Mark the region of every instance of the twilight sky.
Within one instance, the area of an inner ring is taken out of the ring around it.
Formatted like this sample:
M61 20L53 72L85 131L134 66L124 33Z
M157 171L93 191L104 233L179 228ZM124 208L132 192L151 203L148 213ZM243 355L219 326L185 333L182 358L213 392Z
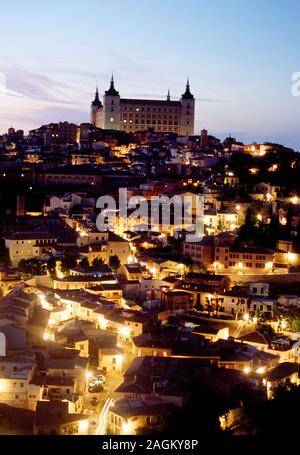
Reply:
M122 97L164 98L169 87L172 99L178 99L184 90L187 74L190 78L191 90L196 98L196 132L204 127L222 139L229 133L246 142L259 141L276 141L300 149L300 98L291 95L291 74L300 71L300 3L296 0L205 0L53 0L49 2L39 0L1 0L0 53L0 134L11 125L26 131L49 121L67 121L83 122L89 120L89 107L97 82L101 94L108 88L110 76L113 70L116 86Z

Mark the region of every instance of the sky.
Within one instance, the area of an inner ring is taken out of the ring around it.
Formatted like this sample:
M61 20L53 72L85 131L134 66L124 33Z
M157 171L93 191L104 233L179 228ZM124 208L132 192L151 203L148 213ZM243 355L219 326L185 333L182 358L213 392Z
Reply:
M300 150L300 96L292 96L292 74L300 71L300 2L296 0L208 0L84 0L54 0L50 2L31 0L0 0L1 9L0 46L0 134L12 125L27 131L44 123L61 121L84 122L89 121L89 107L98 83L100 95L107 89L113 71L116 88L122 97L165 99L169 87L172 99L179 99L184 90L187 76L190 80L191 90L196 99L195 134L205 127L212 134L222 139L229 134L247 143L266 141L278 142Z

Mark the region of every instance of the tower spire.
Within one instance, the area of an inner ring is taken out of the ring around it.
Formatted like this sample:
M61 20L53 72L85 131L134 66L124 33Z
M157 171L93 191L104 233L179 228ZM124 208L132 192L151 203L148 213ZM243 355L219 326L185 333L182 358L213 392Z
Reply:
M190 87L189 76L187 78L185 93L182 96L183 99L194 99L194 97L190 91Z
M114 85L114 81L113 74L112 72L110 83L110 87L109 88L105 93L106 95L113 96L119 96L119 92L115 89Z
M95 106L101 107L102 105L102 104L99 98L98 83L96 86L95 97L93 101L92 100L92 105Z
M168 89L167 97L167 101L170 101L170 90Z

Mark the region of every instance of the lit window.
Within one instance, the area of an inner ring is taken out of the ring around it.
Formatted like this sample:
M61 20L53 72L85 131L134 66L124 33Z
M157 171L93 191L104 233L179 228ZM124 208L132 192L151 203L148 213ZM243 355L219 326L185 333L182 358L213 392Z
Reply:
M113 122L114 120L114 118L112 117L110 117L110 122Z

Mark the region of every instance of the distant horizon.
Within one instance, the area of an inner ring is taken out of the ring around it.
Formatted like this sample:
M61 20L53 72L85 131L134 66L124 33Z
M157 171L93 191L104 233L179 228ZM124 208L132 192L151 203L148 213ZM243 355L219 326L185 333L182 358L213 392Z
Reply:
M208 4L204 1L188 0L183 4L180 0L152 0L151 5L144 0L129 0L126 5L120 0L115 0L113 6L105 0L89 0L84 4L69 0L62 2L55 0L49 4L31 0L24 2L13 0L2 6L2 17L13 17L14 32L11 33L12 22L4 19L0 32L0 38L4 44L0 54L0 131L5 132L10 126L27 131L51 122L65 121L80 123L89 122L89 109L97 83L101 97L107 88L112 73L121 96L128 98L164 98L170 88L171 99L179 99L184 90L187 75L190 79L191 90L196 99L195 135L205 128L211 134L223 139L230 134L245 143L274 142L300 151L300 132L299 127L300 97L292 96L292 74L300 71L297 44L300 39L299 21L300 17L300 5L296 0L278 1L270 7L267 1L255 0L249 4L235 0L225 2L214 0Z

